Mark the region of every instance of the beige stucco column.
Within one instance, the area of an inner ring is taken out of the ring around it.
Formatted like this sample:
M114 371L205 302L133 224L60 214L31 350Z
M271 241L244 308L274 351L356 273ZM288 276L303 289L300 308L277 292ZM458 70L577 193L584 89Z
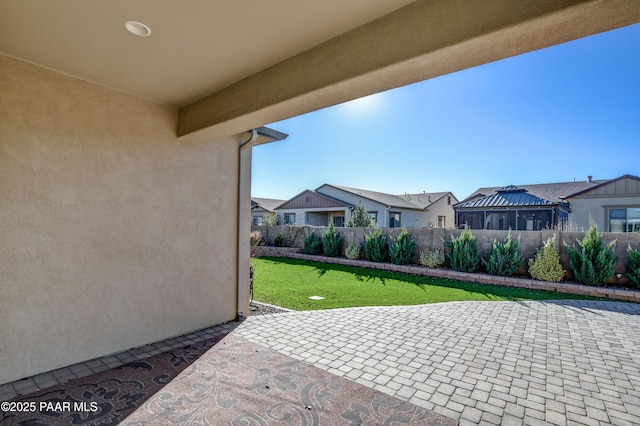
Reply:
M237 265L238 269L237 296L237 305L236 319L243 319L247 314L249 309L250 273L250 241L251 219L251 174L252 148L258 145L285 139L288 135L269 128L262 127L248 132L247 139L241 142L239 148L238 204L238 260Z

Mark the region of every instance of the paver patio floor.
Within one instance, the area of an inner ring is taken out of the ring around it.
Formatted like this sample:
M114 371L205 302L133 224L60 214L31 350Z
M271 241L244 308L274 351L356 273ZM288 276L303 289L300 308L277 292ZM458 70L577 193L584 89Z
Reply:
M558 301L554 302L454 302L405 307L377 307L298 312L250 317L232 332L249 340L266 345L277 351L458 420L462 424L532 424L640 425L640 305L616 302L584 301Z
M254 343L265 345L281 353L457 420L462 424L533 425L539 424L566 425L640 425L640 304L593 301L547 301L543 302L454 302L402 307L371 307L283 313L249 317L243 323L227 323L113 356L91 361L0 386L0 400L97 372L176 347L206 339L220 332L236 334Z

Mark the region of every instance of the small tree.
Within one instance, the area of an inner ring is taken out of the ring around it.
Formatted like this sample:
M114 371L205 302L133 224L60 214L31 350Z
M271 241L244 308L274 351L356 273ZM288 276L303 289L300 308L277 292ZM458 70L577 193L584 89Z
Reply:
M553 237L549 237L542 247L538 249L534 258L529 260L529 273L534 279L552 282L558 282L563 279L565 271L560 262L560 257L556 249L556 237L554 233Z
M480 266L480 259L476 243L476 239L471 232L466 226L458 238L452 236L450 241L442 240L448 250L448 254L452 269L462 272L474 272L478 270Z
M519 251L519 245L520 237L514 241L511 236L511 231L510 229L503 243L497 243L495 238L492 246L483 262L489 274L500 276L514 276L522 264L524 259L522 255Z
M595 222L591 219L590 227L582 241L577 240L577 248L571 247L564 243L568 253L570 261L570 266L573 272L576 281L587 285L600 286L604 285L609 277L613 274L615 259L615 240L603 247L602 235L597 232L597 228Z
M409 235L406 229L402 229L401 233L393 240L389 246L389 253L392 263L401 265L405 265L409 263L415 251L415 236Z
M627 251L628 255L627 272L627 276L630 282L640 288L640 251L632 249L629 244Z
M343 237L340 232L336 232L332 222L329 227L323 234L323 246L324 254L329 257L334 257L339 256L342 248L343 241Z
M304 253L309 254L316 255L322 253L322 239L313 232L305 237L303 241L304 247Z
M365 235L365 254L366 258L372 261L377 262L382 262L386 259L388 251L387 239L378 228L370 233Z
M376 225L374 221L366 211L362 201L358 201L358 204L354 208L350 217L346 225L348 227L375 227Z
M266 214L263 218L263 226L277 226L278 222L279 222L277 217L276 214Z

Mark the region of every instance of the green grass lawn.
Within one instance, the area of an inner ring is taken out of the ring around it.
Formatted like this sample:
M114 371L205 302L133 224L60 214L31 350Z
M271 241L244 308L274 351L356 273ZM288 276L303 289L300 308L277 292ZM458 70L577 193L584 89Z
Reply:
M399 273L366 268L354 267L286 258L255 258L251 261L255 269L254 280L254 297L256 301L272 304L296 310L307 310L363 306L408 305L450 301L510 301L531 300L594 299L588 297L547 291L533 290L465 282ZM322 296L324 300L310 300L309 296Z

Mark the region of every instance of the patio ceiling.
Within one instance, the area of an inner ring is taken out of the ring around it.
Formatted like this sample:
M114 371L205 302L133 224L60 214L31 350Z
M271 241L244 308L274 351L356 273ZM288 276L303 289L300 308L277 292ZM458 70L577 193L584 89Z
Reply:
M410 3L410 0L325 0L318 2L291 0L256 1L252 0L217 1L205 0L116 0L102 1L68 0L45 1L37 0L0 0L0 51L69 74L175 107L181 107L338 35ZM150 37L137 37L125 31L124 23L130 20L139 21L149 26L152 30Z
M178 136L196 141L209 140L373 93L640 21L640 2L629 0L542 0L525 4L508 0L486 0L475 2L456 0L325 0L318 2L294 0L237 0L224 2L205 0L115 0L105 1L67 0L0 0L0 51L31 62L179 109ZM137 37L124 30L124 23L129 20L141 21L151 28L151 36Z

